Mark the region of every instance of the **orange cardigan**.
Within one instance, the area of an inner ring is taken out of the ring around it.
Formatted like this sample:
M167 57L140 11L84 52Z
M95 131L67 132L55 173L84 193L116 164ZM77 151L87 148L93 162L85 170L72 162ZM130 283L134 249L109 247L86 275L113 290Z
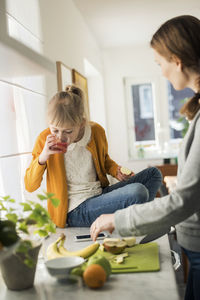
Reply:
M51 217L54 223L59 227L65 228L67 219L68 203L67 182L66 173L64 161L64 154L57 154L51 155L45 165L39 165L38 160L39 156L42 151L47 137L50 133L50 129L48 128L41 132L36 141L32 154L33 157L30 165L26 172L24 180L25 182L25 187L27 191L32 192L39 188L42 181L45 170L47 170L47 192L54 193L56 198L60 200L60 205L56 208L48 201L48 210ZM98 124L90 121L91 131L91 137L90 141L87 146L87 149L91 152L94 163L98 177L101 183L101 187L106 187L109 183L106 174L109 174L116 178L117 169L118 165L109 157L108 152L108 145L104 129Z

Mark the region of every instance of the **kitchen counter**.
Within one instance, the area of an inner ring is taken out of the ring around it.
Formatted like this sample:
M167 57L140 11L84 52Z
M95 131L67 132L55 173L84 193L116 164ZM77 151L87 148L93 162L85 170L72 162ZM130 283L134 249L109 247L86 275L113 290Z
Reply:
M163 236L155 241L159 244L160 260L160 271L154 272L131 273L125 274L111 274L108 281L105 283L104 287L98 290L92 290L83 285L81 278L76 283L62 284L58 283L55 278L50 276L47 271L44 264L43 254L47 246L59 236L62 231L67 235L65 246L68 250L76 250L86 246L92 242L74 242L74 236L77 234L85 234L89 232L89 228L68 228L64 229L57 229L57 233L49 237L45 242L40 254L38 262L34 287L30 289L22 291L11 291L7 289L0 274L0 300L61 300L65 299L76 300L86 300L90 299L101 300L123 300L121 299L128 300L161 300L180 300L177 288L173 265L172 265L170 249L167 235ZM141 238L137 238L138 242Z

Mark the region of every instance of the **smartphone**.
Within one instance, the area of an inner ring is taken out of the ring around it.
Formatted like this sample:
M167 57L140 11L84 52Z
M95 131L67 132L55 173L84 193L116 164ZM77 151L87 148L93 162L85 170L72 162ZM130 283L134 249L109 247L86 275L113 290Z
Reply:
M92 241L91 236L88 234L84 234L86 235L79 235L75 236L75 241ZM109 236L108 235L104 233L100 233L97 238L97 240L100 240L105 238Z

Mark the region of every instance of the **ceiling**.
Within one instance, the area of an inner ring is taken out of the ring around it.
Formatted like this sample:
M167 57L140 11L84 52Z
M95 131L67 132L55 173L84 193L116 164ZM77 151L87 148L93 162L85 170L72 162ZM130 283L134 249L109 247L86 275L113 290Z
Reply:
M148 43L153 33L163 22L172 17L184 14L189 14L200 18L200 0L124 0L73 0L76 6L79 10L85 21L100 47L103 48L130 46L141 44Z

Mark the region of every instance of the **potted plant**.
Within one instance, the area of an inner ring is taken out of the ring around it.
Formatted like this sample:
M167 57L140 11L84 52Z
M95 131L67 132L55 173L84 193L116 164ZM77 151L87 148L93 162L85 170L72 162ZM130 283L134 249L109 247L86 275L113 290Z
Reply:
M40 201L49 200L56 208L59 204L59 200L55 198L53 193L46 193L42 194L37 194L38 201L27 200L26 202L15 203L17 202L9 196L4 197L0 197L0 210L4 215L4 222L10 222L10 225L13 224L13 230L16 229L17 235L19 237L15 251L8 257L0 261L1 270L3 278L8 289L17 290L27 289L33 286L37 261L40 248L42 244L42 240L50 233L54 233L56 226L52 221L46 209L41 205ZM1 242L1 249L4 244L2 240ZM21 207L21 211L19 210L19 206ZM0 237L1 239L1 232Z

